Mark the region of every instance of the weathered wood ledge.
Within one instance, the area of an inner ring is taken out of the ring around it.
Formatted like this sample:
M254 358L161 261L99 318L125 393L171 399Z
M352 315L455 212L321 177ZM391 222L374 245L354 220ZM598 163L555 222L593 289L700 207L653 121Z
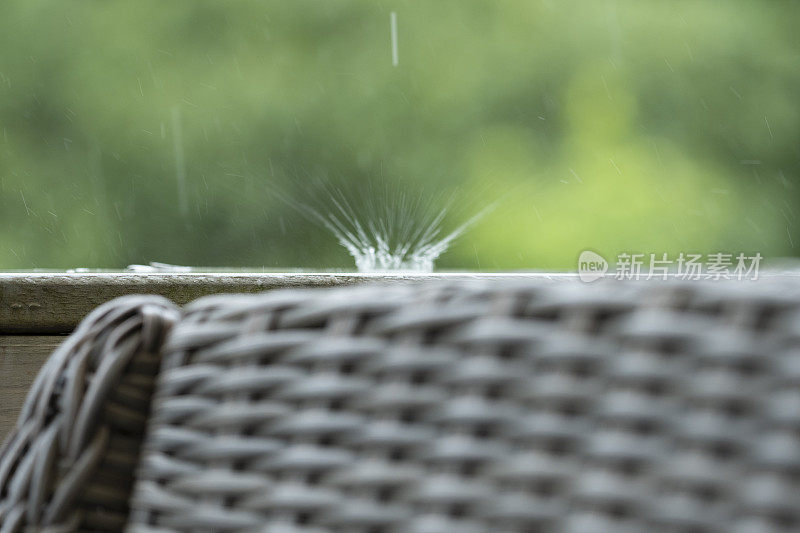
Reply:
M123 295L142 293L161 295L180 305L205 295L221 293L249 293L281 288L334 286L377 281L398 283L436 279L486 279L531 278L555 280L575 280L576 274L538 273L447 273L423 274L387 273L223 272L120 272L0 273L0 334L54 334L70 332L86 314L102 303Z

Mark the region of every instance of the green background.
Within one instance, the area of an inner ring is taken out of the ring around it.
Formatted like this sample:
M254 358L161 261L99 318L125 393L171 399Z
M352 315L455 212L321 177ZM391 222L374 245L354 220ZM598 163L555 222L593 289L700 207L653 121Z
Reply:
M577 255L588 247L610 258L621 252L759 252L768 258L799 255L800 231L796 211L800 165L800 5L785 1L447 1L425 2L62 1L10 0L0 10L0 269L117 267L151 261L190 265L353 269L352 260L329 233L302 216L289 203L321 199L320 190L337 189L345 195L372 195L391 207L398 193L435 202L457 199L445 225L451 229L488 204L498 204L436 264L443 269L575 269ZM399 65L391 65L390 11L398 18Z

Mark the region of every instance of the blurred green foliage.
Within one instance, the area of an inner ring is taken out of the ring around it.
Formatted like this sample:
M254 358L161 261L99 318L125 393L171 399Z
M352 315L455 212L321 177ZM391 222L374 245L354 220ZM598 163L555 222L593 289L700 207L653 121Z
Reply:
M304 218L272 191L303 201L320 181L345 191L370 190L383 181L410 195L458 196L467 206L448 221L453 226L496 199L500 204L439 260L440 269L574 269L579 251L589 248L611 257L621 252L760 252L767 257L798 255L800 179L800 3L779 1L529 0L495 2L454 0L431 2L136 0L99 2L7 0L0 11L0 268L118 267L150 261L192 265L327 268L352 268L352 260L328 233ZM389 12L398 17L399 65L391 65Z

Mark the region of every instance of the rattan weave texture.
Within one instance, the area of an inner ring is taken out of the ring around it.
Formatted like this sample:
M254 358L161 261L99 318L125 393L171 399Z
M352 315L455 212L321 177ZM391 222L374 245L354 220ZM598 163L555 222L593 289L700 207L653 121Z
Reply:
M0 450L0 532L31 531L53 532L80 531L120 531L125 525L129 498L153 388L160 361L160 349L167 332L180 316L178 310L167 300L159 297L129 296L98 307L52 355L40 372L32 386L16 426Z
M132 504L130 531L433 532L509 531L620 532L633 531L784 532L800 530L800 293L796 285L750 283L652 283L548 284L525 282L350 287L345 289L280 291L254 296L207 297L192 304L167 341Z

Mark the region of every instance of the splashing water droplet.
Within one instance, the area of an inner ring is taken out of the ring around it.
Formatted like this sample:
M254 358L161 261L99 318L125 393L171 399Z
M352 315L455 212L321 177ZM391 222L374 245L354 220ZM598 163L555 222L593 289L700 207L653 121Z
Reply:
M444 220L449 211L450 203L440 209L432 209L431 204L422 197L414 199L405 194L368 200L364 208L356 210L341 190L329 191L328 201L332 203L332 209L324 210L296 202L290 202L309 217L319 223L329 231L355 260L356 267L360 272L393 271L432 272L436 261L450 246L457 239L494 206L487 207L448 233L444 232Z

